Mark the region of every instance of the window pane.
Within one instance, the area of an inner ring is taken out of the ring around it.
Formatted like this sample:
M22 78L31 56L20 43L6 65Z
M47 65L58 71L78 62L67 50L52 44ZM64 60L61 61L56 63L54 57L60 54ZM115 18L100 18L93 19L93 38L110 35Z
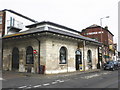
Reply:
M64 47L63 46L60 50L60 64L66 64L66 48Z
M34 63L33 50L33 49L30 45L28 48L27 46L26 55L26 64L33 64Z

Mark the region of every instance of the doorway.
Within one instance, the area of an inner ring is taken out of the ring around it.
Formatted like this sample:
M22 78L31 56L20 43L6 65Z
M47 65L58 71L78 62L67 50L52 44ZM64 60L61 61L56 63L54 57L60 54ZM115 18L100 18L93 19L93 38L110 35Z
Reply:
M18 48L14 47L16 48L13 48L12 55L12 70L18 70L19 68L19 52Z
M82 65L82 54L80 50L77 50L76 53L75 58L76 56L76 70L80 70L80 65Z
M88 50L87 55L87 57L88 69L92 69L92 51L90 50Z

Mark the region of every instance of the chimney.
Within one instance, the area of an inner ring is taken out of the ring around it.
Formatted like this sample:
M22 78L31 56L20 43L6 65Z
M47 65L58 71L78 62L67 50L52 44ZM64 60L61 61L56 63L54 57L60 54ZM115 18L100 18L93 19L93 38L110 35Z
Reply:
M104 28L108 30L108 26L104 26L106 27Z

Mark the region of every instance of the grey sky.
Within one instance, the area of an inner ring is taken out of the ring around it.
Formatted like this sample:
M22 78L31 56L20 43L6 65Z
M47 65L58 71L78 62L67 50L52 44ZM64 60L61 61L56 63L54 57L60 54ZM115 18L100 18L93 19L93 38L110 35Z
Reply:
M102 20L103 26L103 27L107 25L110 31L115 35L114 38L115 42L117 42L118 32L118 1L120 0L2 0L0 1L1 5L0 6L0 10L5 9L11 9L22 14L34 19L38 21L44 21L42 20L54 22L80 31L83 29L93 24L97 24L100 25L100 18L108 16L110 16L110 18L106 18Z

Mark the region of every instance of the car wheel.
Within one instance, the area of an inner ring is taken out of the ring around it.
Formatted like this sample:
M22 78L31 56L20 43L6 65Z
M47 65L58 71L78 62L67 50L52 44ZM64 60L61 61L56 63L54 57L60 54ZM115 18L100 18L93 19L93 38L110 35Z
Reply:
M116 68L112 68L112 71L116 70L114 69Z

